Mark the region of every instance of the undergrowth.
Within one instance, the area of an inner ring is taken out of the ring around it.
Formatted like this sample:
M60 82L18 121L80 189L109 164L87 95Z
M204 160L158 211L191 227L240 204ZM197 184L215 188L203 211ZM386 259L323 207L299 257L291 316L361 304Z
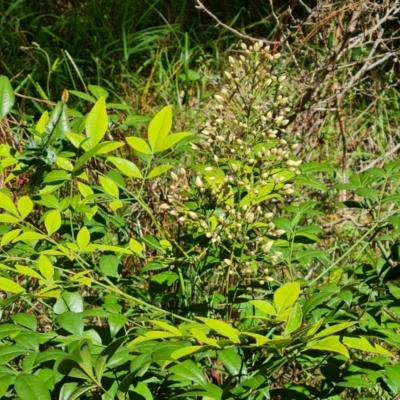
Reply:
M313 399L393 399L400 394L398 357L400 228L398 215L400 162L394 161L398 96L389 60L356 80L352 79L368 64L370 25L396 11L392 6L371 3L368 12L358 14L358 9L327 0L323 5L293 2L293 14L272 2L263 8L255 0L237 13L239 2L214 4L216 16L266 39L232 45L232 34L206 24L189 2L182 5L143 1L136 14L107 0L95 8L92 2L32 4L22 1L2 3L2 40L14 52L1 57L5 75L0 75L0 313L0 398L41 399ZM396 39L384 32L394 20L380 21L382 45L372 60L388 60L396 53ZM357 17L362 22L365 36L353 28ZM332 28L336 20L343 31Z

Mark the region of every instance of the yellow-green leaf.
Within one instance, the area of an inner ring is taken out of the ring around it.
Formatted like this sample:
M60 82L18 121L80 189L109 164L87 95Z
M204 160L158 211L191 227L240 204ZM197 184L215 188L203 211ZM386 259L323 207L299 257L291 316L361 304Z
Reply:
M25 289L23 287L9 279L1 277L0 278L0 290L12 293L20 293L25 291Z
M44 222L47 232L49 236L58 231L58 230L61 226L61 214L59 210L51 210L47 215Z
M48 111L45 111L41 116L36 126L36 131L41 134L44 132L46 126L49 121L49 115Z
M199 342L204 343L208 345L210 345L214 347L220 348L216 339L207 337L205 333L202 331L198 329L195 328L191 330L191 332L192 336Z
M306 347L312 349L319 350L323 350L338 353L343 355L349 359L349 355L348 351L344 345L339 341L339 337L335 336L330 336L332 337L327 337L318 341L314 341L307 343Z
M116 157L108 157L107 160L111 162L114 166L124 174L127 176L137 178L143 178L143 177L140 171L136 165L130 161L122 158Z
M117 201L111 201L109 204L110 208L114 211L115 211L122 207L123 206L123 202L119 200L115 200Z
M101 143L104 145L97 151L97 154L105 154L110 152L124 145L122 142L110 141L106 142Z
M31 212L33 208L33 203L29 196L24 196L19 199L17 204L18 210L23 220L24 219L31 213Z
M90 242L90 233L87 227L85 226L83 226L78 233L77 238L77 243L79 247L80 250L83 250Z
M187 132L179 132L181 133L177 133L169 135L157 141L156 145L154 149L154 153L161 152L163 151L171 148L180 141L186 137L191 136L191 133Z
M56 163L57 166L68 171L73 171L74 167L72 163L69 159L62 157L57 156Z
M262 300L252 300L248 302L261 311L269 315L276 315L276 311L272 304L269 303L269 302Z
M90 186L87 185L83 183L78 181L77 183L78 189L82 196L85 198L93 194L94 193Z
M39 269L42 275L48 280L52 279L54 275L54 268L49 258L42 254L39 257Z
M0 223L15 223L20 222L20 219L12 215L8 214L0 214Z
M128 137L126 139L128 143L133 149L138 151L144 154L148 154L149 155L153 154L150 148L145 140L141 138L137 137Z
M302 310L299 303L296 303L291 312L288 318L286 327L285 332L285 336L286 336L297 330L301 325L302 321Z
M284 311L295 303L298 298L300 294L300 282L293 282L282 286L275 291L274 296L274 303L278 314Z
M173 326L167 323L162 321L153 320L149 322L151 322L156 325L163 329L165 329L164 330L179 336L182 336L182 332L180 330Z
M78 134L70 132L67 132L66 135L73 145L74 146L77 148L78 148L82 145L81 144L85 139L84 137Z
M148 133L148 139L151 147L154 152L158 142L162 141L168 134L170 132L172 124L172 106L166 106L156 114L149 124Z
M334 325L324 329L316 334L315 334L313 338L320 338L325 336L329 336L335 333L339 332L352 326L358 323L357 321L352 321L354 322L347 322Z
M96 250L113 251L119 253L127 254L131 254L133 253L129 250L121 247L115 246L110 245L96 244Z
M364 337L350 337L344 336L343 338L342 336L342 341L346 346L351 348L356 349L367 352L381 354L391 357L395 356L387 350L385 349L381 346L377 344L372 344Z
M28 232L24 232L19 236L13 240L13 243L20 241L39 240L45 238L45 235L42 234L37 232L31 231L26 231Z
M182 358L196 353L200 351L204 351L205 350L205 346L197 345L193 346L189 346L178 349L171 353L170 357L173 359L177 360ZM164 368L172 362L170 361L166 361L162 368Z
M166 172L172 168L174 167L171 165L161 165L156 167L148 174L147 179L151 179L160 175Z
M105 134L107 130L108 124L108 118L106 108L105 98L101 96L90 112L85 122L86 134L89 139L87 142L88 144L88 149L93 148L101 141Z
M271 340L266 337L252 332L241 332L241 335L243 335L251 337L255 339L256 341L256 346L261 346L270 341Z
M129 244L130 249L135 253L140 256L144 255L143 254L143 247L141 243L134 239L130 239Z
M2 247L8 244L9 243L19 235L21 231L21 229L14 229L4 234L2 238L0 243L0 247Z
M17 266L15 268L17 272L23 275L29 276L37 279L42 280L43 278L41 275L30 267L19 265L15 265Z
M112 196L118 199L119 197L119 190L117 184L112 180L108 178L101 176L99 176L100 183L102 187L105 191L106 192Z
M0 208L2 208L7 211L16 216L19 217L19 214L14 204L13 200L10 199L7 195L2 192L0 192Z
M215 331L222 336L229 338L232 342L236 343L240 343L238 332L237 330L228 324L222 321L201 317L195 317L200 320Z

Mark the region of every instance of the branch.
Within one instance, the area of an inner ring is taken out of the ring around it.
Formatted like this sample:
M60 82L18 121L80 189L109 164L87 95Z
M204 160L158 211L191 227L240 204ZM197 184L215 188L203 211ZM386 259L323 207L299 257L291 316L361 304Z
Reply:
M200 10L205 12L207 14L218 23L216 24L219 25L238 36L244 39L254 42L259 42L260 40L267 45L282 44L282 42L280 41L269 41L262 39L252 37L242 33L235 29L230 27L222 22L201 3L200 0L195 0L197 4L195 7Z

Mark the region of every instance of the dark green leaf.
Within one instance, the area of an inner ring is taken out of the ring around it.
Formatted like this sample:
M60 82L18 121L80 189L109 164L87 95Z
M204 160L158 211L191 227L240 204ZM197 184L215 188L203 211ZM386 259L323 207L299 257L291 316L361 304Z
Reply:
M50 393L42 379L35 375L29 374L21 374L17 376L14 386L16 392L21 400L51 400Z

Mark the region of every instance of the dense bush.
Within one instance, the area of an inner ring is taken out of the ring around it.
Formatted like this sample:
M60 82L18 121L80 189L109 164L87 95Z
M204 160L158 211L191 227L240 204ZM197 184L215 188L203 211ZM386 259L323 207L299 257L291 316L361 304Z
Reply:
M334 181L334 169L325 164L305 163L293 154L299 144L287 133L292 95L278 54L259 42L251 46L241 45L230 59L220 89L204 109L208 120L199 132L170 133L173 120L171 106L164 107L150 120L134 115L126 104L108 103L109 92L100 86L88 86L90 94L72 90L64 92L61 100L44 111L37 122L21 121L15 108L14 90L5 75L0 78L0 113L4 143L0 145L2 184L0 201L2 324L0 328L0 394L3 398L38 399L163 399L167 398L206 399L289 399L392 398L400 393L399 365L395 363L400 342L397 334L400 291L395 284L399 228L397 205L400 200L396 180L400 173L400 162L350 175L349 181L328 189L320 179L325 175ZM328 198L345 189L353 197L340 204L347 211L335 210L347 218L360 220L346 236L355 238L347 242L327 238L321 222L329 206L312 198L315 188ZM90 103L90 111L68 107L70 96Z

